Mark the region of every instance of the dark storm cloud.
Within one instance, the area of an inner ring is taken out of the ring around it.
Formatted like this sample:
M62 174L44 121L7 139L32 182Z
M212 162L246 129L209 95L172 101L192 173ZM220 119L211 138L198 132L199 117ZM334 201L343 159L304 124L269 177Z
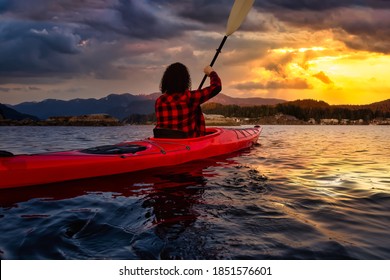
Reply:
M67 71L69 67L66 57L80 53L77 45L81 39L78 35L74 34L68 29L62 29L55 25L45 24L34 22L9 21L0 27L0 73L4 76L13 73L17 75L32 71L36 74L52 71Z
M207 24L214 23L220 24L222 27L228 18L233 1L219 0L210 1L208 0L199 0L197 1L177 1L177 4L170 7L175 9L176 13L180 16L184 18L189 18L196 21Z
M336 39L342 41L349 47L353 49L379 52L386 53L390 53L390 1L380 0L365 1L361 0L342 0L338 1L308 0L266 0L255 2L255 7L260 11L264 11L273 14L274 17L288 25L303 29L322 30L333 30Z
M110 0L106 1L100 0L37 0L33 1L21 0L14 0L12 4L7 1L2 0L4 5L1 5L3 12L7 12L14 18L33 20L36 21L49 21L59 23L69 23L85 25L90 28L89 32L95 33L111 31L109 32L116 33L120 36L126 35L132 37L148 39L159 38L167 38L180 35L184 30L191 29L191 25L184 20L178 17L168 9L160 5L159 1L131 0Z
M128 62L133 54L126 51L130 44L142 40L149 43L155 40L172 40L181 36L188 30L207 27L194 20L180 15L182 8L188 2L172 1L120 0L15 0L11 1L0 0L0 14L2 22L0 26L0 84L9 81L6 77L42 76L42 75L70 77L80 74L93 75L100 77L111 77L123 71L124 67L114 67L115 61L125 57ZM155 49L147 49L151 52L159 51L158 46L154 45Z
M338 8L343 7L359 7L382 8L389 8L390 4L388 0L372 0L368 1L364 0L304 0L263 0L261 1L255 1L254 7L256 7L273 10L287 9L292 10L297 10L320 11L329 10Z
M194 26L185 20L177 17L167 9L165 9L158 5L152 2L129 0L119 0L119 4L114 7L120 18L121 22L125 28L118 31L130 36L143 39L166 38L179 37L184 31L194 29Z
M0 14L10 9L11 5L11 1L9 0L0 0Z
M162 10L152 2L146 1L114 0L110 1L88 0L82 1L48 0L24 1L20 0L8 1L0 0L0 14L2 22L0 26L0 83L6 83L12 81L17 77L57 77L68 78L80 75L90 75L100 78L113 77L123 71L123 67L114 66L115 61L123 57L130 58L132 54L126 52L125 46L134 39L140 38L150 40L158 38L171 38L180 36L184 30L191 28L183 21L173 16L169 17L169 11Z
M120 75L121 69L112 64L124 54L123 48L119 42L106 43L102 42L98 42L92 37L85 37L76 32L73 25L59 25L48 23L25 21L9 21L0 27L0 83L6 83L15 82L17 78L36 77L41 77L46 79L52 77L63 78L67 79L84 75L93 76L99 78L110 78Z
M111 3L117 1L91 0L33 0L35 1L27 0L0 0L0 12L6 13L4 12L12 13L12 16L18 18L41 20L50 20L56 17L63 19L69 19L74 18L83 16L81 12L90 9L103 9L109 7Z

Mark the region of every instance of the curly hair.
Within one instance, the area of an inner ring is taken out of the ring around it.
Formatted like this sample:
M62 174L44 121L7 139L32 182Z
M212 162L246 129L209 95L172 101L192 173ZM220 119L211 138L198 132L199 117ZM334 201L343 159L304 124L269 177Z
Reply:
M178 93L183 92L191 89L191 78L188 70L186 66L181 63L177 62L168 66L165 71L161 80L160 89L162 93Z

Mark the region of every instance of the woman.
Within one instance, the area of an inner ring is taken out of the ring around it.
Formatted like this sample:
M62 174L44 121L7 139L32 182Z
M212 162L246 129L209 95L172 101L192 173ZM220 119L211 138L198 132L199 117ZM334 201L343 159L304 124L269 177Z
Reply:
M160 84L160 88L162 95L156 100L155 107L157 122L155 130L155 136L159 137L156 132L162 129L167 130L179 131L186 137L197 137L205 135L206 129L205 122L200 105L218 94L222 90L221 81L219 77L212 67L208 66L204 67L204 72L210 79L210 86L199 90L195 90L191 91L191 79L187 67L180 63L174 63L167 67L165 71Z

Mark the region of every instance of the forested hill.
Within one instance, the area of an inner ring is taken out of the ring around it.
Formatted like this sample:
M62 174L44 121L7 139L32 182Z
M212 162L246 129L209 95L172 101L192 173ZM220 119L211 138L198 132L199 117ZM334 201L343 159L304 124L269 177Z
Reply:
M288 105L297 106L303 108L342 108L346 109L355 110L368 109L374 111L390 112L390 99L385 100L383 101L365 105L330 105L327 103L323 101L319 101L311 99L305 99L303 100L299 100L287 102L283 103L283 105Z
M323 101L319 101L311 99L305 99L303 100L299 100L291 101L283 103L284 105L301 107L302 108L328 108L332 106Z
M360 109L369 109L373 111L379 111L386 112L390 112L390 99L388 99L383 101L374 103L367 105L337 105L336 107L346 108L355 110Z
M307 121L310 119L314 119L318 121L321 119L344 119L357 120L361 119L365 121L369 121L378 118L390 118L390 99L388 100L367 105L329 105L327 102L308 99L306 100L299 100L272 105L252 106L243 107L236 105L224 105L216 103L209 103L202 106L203 111L207 114L218 114L227 117L254 118L273 116L279 113L296 117L298 119Z
M38 118L34 116L28 114L24 114L19 112L0 103L0 120L5 119L21 120L26 119L34 120L38 120Z

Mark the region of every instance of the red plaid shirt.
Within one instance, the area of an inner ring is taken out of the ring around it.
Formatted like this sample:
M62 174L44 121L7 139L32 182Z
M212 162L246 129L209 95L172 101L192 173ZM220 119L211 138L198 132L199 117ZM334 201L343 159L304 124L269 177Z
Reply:
M198 137L204 135L206 130L205 122L200 105L218 94L222 88L220 78L214 70L210 75L210 86L202 89L193 91L187 90L183 93L167 93L163 94L156 100L155 107L157 121L156 128L162 128L180 130L186 132L189 137Z

